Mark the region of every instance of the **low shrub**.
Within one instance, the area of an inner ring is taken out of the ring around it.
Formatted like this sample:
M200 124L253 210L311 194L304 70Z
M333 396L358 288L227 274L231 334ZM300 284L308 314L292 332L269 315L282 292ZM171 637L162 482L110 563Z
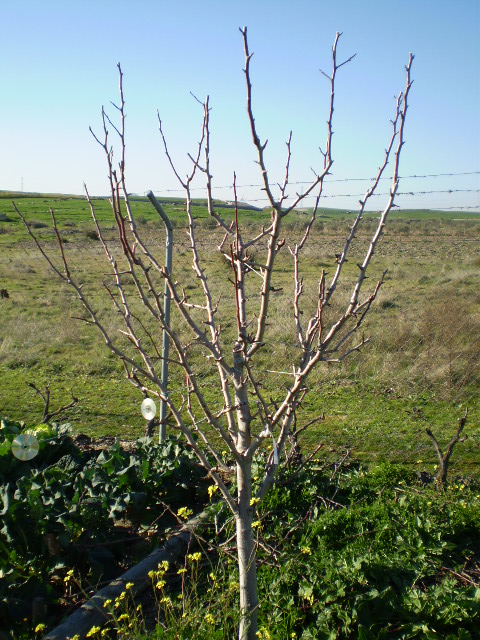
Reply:
M69 425L42 425L28 429L25 424L2 419L0 429L0 513L2 517L0 532L0 626L19 633L31 623L34 600L39 597L44 598L50 612L58 616L56 604L68 596L64 579L73 567L84 591L101 580L109 580L122 572L129 561L135 561L135 546L146 553L148 545L139 546L139 541L156 539L160 533L178 522L174 515L181 506L188 505L192 512L199 509L206 500L207 488L203 472L192 455L173 437L161 446L146 438L141 439L127 452L117 441L106 450L82 449L74 443ZM40 443L39 452L31 461L20 461L11 454L11 442L21 433L34 433Z

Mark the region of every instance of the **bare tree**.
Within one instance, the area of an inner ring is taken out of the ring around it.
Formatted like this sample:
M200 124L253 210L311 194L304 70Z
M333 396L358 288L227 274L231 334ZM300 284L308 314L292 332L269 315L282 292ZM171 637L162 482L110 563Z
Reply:
M270 221L248 238L241 225L236 207L234 221L229 224L215 208L210 163L210 99L200 102L203 112L200 140L193 155L189 155L192 170L182 178L172 158L160 117L159 126L165 152L173 171L186 196L186 216L191 262L198 286L196 293L187 295L173 270L163 266L137 228L125 180L125 107L122 72L119 64L120 103L117 107L119 125L115 124L102 108L103 134L95 137L107 159L113 213L121 249L119 258L104 236L97 219L94 203L86 191L95 226L110 267L113 283L105 283L106 292L123 323L120 339L109 320L101 318L69 267L53 211L52 218L59 248L59 266L34 237L36 244L57 276L74 289L89 316L86 320L100 331L108 348L121 359L128 379L146 395L159 397L168 404L171 419L180 430L216 484L235 519L240 592L239 638L256 639L258 611L255 526L257 506L273 483L278 466L285 455L286 444L306 393L309 374L321 363L339 362L369 342L365 336L356 338L386 274L364 295L366 274L394 201L398 186L400 154L404 143L404 130L413 54L406 65L406 87L397 99L391 134L377 177L361 201L344 245L337 256L333 274L328 280L325 271L318 274L314 308L310 314L301 267L302 254L311 237L325 181L333 164L332 145L335 90L338 70L352 59L337 62L338 32L333 45L331 72L323 74L331 85L326 137L321 166L303 193L288 197L292 135L287 139L284 181L276 186L270 182L265 156L266 142L262 142L257 131L252 104L251 60L246 29L243 27L247 112L263 186L271 210ZM275 291L273 279L279 254L288 250L294 265L291 301L292 326L296 336L298 357L282 366L292 372L281 400L269 398L264 390L265 371L257 363L260 355L271 348L269 316ZM192 180L204 174L208 211L224 234L219 248L231 266L231 300L234 311L234 331L223 328L222 319L227 303L216 298L207 272L198 239L198 228L192 210ZM391 161L393 166L390 193L354 278L348 300L333 317L330 311L357 231L367 205ZM151 324L168 333L175 355L169 363L184 373L185 385L180 403L162 388L159 370L161 359ZM309 196L315 196L315 205L298 241L288 246L282 234L283 221ZM221 407L215 407L206 399L198 375L200 361L209 360L216 369ZM255 484L251 473L254 458L261 448L268 453L263 477ZM163 290L165 282L177 316L171 324L165 321ZM109 137L110 128L119 139L120 161L115 165ZM227 464L220 451L226 447L233 465ZM159 211L162 206L150 192L149 197ZM224 479L236 475L235 489ZM144 315L138 315L138 299Z

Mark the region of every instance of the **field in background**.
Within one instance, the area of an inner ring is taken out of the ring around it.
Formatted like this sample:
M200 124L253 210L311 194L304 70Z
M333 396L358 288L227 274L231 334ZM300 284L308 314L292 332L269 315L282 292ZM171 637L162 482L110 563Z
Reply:
M367 461L394 460L432 472L437 459L424 430L429 426L443 445L449 441L467 405L470 415L465 431L469 438L454 451L452 473L479 476L480 302L480 215L453 212L403 211L393 213L367 281L372 288L384 269L389 270L365 329L372 342L340 365L324 365L310 380L311 391L304 404L304 422L325 414L325 418L303 434L306 449L324 442L326 447L351 450L351 455ZM109 307L101 286L108 270L84 199L59 196L34 196L27 194L0 194L0 288L8 291L9 297L0 299L0 414L32 423L40 422L42 403L25 382L52 386L52 407L68 402L70 389L81 401L68 417L77 431L93 435L118 435L125 439L143 434L144 424L139 408L142 396L124 380L121 365L110 355L95 330L72 316L84 316L72 293L53 277L17 218L10 202L12 195L44 243L56 254L48 208L54 208L74 273L92 293L94 305L107 314ZM289 380L284 366L297 354L291 310L292 290L292 262L286 249L281 258L274 288L284 288L275 299L270 323L276 349L262 356L264 383L272 398ZM322 270L332 273L352 218L347 212L324 210L319 218L303 259L306 307L315 303L316 284ZM216 249L222 238L199 201L196 210L199 220L199 239L213 289L222 295L222 309L225 313L224 331L233 331L231 271ZM174 224L174 272L194 300L197 292L184 226L184 204L171 199L164 205ZM148 201L138 197L133 204L141 235L154 244L160 261L164 258L165 233ZM202 384L209 402L219 402L210 362L199 363ZM270 217L267 211L241 210L238 217L245 233ZM297 212L284 226L287 244L297 239L308 216ZM97 200L97 212L108 236L114 237L108 200ZM365 216L358 242L364 247L375 222L375 213ZM173 367L170 389L180 399L185 381ZM347 263L352 278L355 274L356 252ZM233 209L224 209L225 217L233 217Z

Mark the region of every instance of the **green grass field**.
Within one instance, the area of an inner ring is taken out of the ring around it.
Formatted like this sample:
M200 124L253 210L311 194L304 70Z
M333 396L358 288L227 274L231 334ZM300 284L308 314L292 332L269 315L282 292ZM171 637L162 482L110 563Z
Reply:
M456 212L402 211L393 213L370 272L371 287L384 269L389 271L364 330L372 342L340 365L327 365L317 370L310 380L311 391L303 404L302 424L324 413L325 417L301 435L306 450L324 442L325 449L351 450L351 456L367 462L388 461L400 462L433 473L436 457L424 429L430 427L442 444L447 444L468 405L467 441L457 446L452 463L452 474L479 476L480 302L480 215ZM52 275L12 208L12 198L59 264L48 208L54 208L71 266L103 317L112 311L101 287L109 272L100 243L96 240L87 202L82 197L0 193L0 194L0 289L5 289L10 297L0 299L0 414L34 423L40 420L43 404L26 383L34 382L39 388L50 382L53 408L69 401L70 388L81 402L67 415L75 430L92 435L118 435L125 440L143 434L144 422L140 414L141 395L124 380L121 365L108 353L99 336L85 323L74 318L84 314L72 292ZM283 291L274 297L270 327L273 347L262 355L263 383L273 399L285 385L287 377L283 372L298 352L292 323L292 262L286 247L280 257L274 286ZM334 210L322 210L303 258L306 308L313 305L320 271L333 272L336 254L343 244L353 214ZM227 336L234 328L231 271L215 249L222 241L201 200L194 206L199 228L199 246L212 289L222 297L223 328ZM191 267L185 227L185 205L172 199L164 205L174 225L174 273L194 299L198 288ZM134 198L133 205L141 235L153 245L159 260L163 260L165 239L163 225L146 198ZM199 374L206 397L214 404L220 401L211 364L198 362ZM375 225L374 212L365 216L358 239L359 245L348 263L347 280L355 275L355 261ZM247 235L270 217L267 211L239 210L239 222ZM113 227L108 200L99 198L94 204L106 237L113 238ZM300 211L285 223L284 231L287 245L298 237L308 216ZM171 367L170 392L180 400L184 382L180 372ZM233 209L220 209L227 219L233 217ZM347 285L339 293L342 300L349 294Z

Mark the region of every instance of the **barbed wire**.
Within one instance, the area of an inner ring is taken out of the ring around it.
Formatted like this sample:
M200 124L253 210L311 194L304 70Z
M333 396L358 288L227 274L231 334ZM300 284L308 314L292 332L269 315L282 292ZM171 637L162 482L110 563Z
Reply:
M480 171L474 171L470 172L443 173L431 174L422 174L424 175L416 174L401 176L399 176L399 179L422 179L434 177L457 176L472 175L476 175L480 174ZM371 178L342 178L332 179L328 182L341 182L364 181L371 181L376 179L376 176ZM392 178L390 175L385 177L381 177L380 180L391 180ZM309 184L309 182L305 182L294 182L291 184Z
M480 189L450 189L446 190L435 190L419 191L397 192L396 196L411 196L437 194L468 193L480 193ZM362 192L363 193L352 193L348 194L344 193L340 193L328 195L322 195L322 199L343 198L363 197L366 193ZM372 193L370 197L375 197L390 196L389 192ZM269 202L268 198L260 198L250 199L249 197L249 202ZM302 201L316 199L315 195L307 196ZM476 207L480 207L480 203ZM288 195L286 199L288 200Z
M479 204L470 206L463 206L465 205L460 206L440 207L435 207L435 210L441 211L452 210L467 210L480 209L480 202Z
M467 172L454 172L423 174L415 174L399 176L399 180L406 179L422 179L444 177L452 177L480 175L480 171L471 171ZM356 177L354 178L329 178L327 183L340 182L370 182L377 179L374 177ZM159 193L183 193L183 189L155 189L152 191ZM246 188L263 188L264 184L252 184L235 185L237 189ZM289 185L308 185L312 183L312 180L289 181ZM233 184L226 185L214 186L214 190L233 189ZM190 191L204 191L205 187L193 187ZM380 177L380 180L392 180L391 176ZM272 181L272 184L277 184L279 181ZM336 196L328 196L331 197L338 197ZM363 196L365 194L359 194Z

